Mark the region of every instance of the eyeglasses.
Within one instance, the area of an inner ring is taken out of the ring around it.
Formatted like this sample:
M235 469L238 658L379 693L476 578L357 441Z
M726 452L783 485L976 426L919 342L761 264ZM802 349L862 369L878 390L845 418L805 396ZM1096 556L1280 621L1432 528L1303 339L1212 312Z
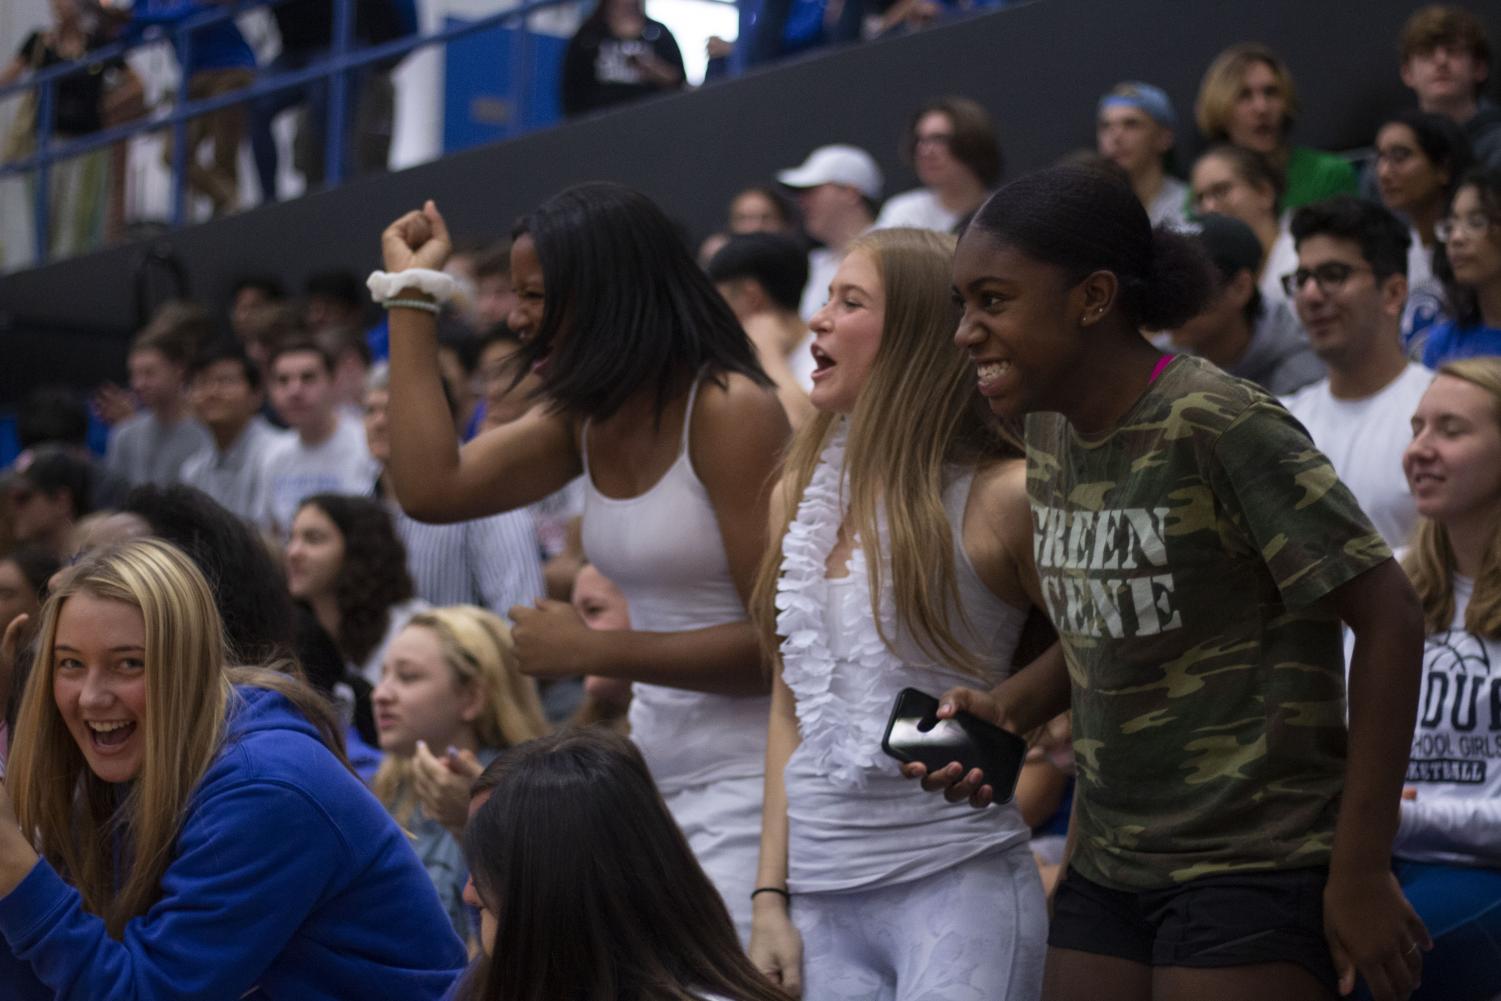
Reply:
M1439 242L1446 243L1457 233L1462 232L1470 236L1481 238L1487 236L1492 227L1496 225L1495 220L1483 212L1473 212L1460 216L1452 216L1438 222L1435 226L1435 236Z
M1366 265L1353 265L1342 262L1327 262L1312 269L1300 268L1293 272L1285 274L1280 279L1282 287L1289 297L1295 297L1310 279L1314 280L1321 293L1327 295L1341 288L1354 273L1362 271L1370 272L1374 270Z
M952 144L954 137L951 133L929 133L915 136L913 145L918 148L926 146L936 146L946 148Z
M1225 180L1207 186L1194 194L1194 207L1200 214L1218 210L1239 184L1234 180Z

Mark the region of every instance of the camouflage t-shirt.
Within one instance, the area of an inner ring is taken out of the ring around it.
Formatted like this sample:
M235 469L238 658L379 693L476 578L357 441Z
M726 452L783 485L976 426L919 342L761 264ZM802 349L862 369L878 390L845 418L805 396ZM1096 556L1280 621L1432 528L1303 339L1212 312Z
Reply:
M1325 596L1391 554L1301 426L1264 392L1193 357L1174 361L1115 429L1100 435L1082 436L1059 414L1033 414L1027 420L1028 486L1034 522L1034 554L1048 610L1064 645L1072 683L1074 749L1078 766L1076 867L1084 877L1120 889L1154 889L1217 873L1327 865L1345 760L1344 683L1339 621Z

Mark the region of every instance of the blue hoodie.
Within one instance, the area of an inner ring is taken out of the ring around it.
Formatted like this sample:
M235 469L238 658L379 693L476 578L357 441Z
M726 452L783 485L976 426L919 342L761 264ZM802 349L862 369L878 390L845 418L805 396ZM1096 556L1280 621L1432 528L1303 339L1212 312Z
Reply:
M136 999L204 998L313 1001L355 998L439 999L466 964L464 950L407 838L371 793L324 748L314 728L283 696L268 690L241 686L231 712L225 745L194 793L156 904L127 924L122 942L109 938L103 920L83 910L81 896L42 860L0 904L0 994L6 998Z

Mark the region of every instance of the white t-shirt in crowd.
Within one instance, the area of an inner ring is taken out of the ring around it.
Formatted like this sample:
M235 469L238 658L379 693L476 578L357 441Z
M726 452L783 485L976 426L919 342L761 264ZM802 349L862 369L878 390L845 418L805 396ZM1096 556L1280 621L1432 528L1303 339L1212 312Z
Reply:
M809 267L808 278L800 302L800 316L806 322L811 321L812 316L827 302L829 287L843 258L842 252L825 247L817 247L809 251L808 258Z
M1433 278L1432 263L1433 254L1436 247L1425 247L1418 230L1414 227L1409 229L1409 242L1407 268L1407 276L1409 288L1426 283Z
M263 526L282 537L288 532L299 505L304 498L318 493L335 493L369 496L379 469L369 452L363 428L358 421L341 413L334 433L322 443L308 447L295 432L273 443L264 452L264 495L259 507Z
M1175 229L1184 229L1187 225L1188 184L1172 176L1164 176L1162 185L1157 195L1146 208L1152 227L1165 226Z
M1373 395L1357 400L1335 399L1325 378L1283 399L1283 403L1309 433L1316 447L1328 457L1341 480L1348 486L1380 534L1393 549L1405 544L1418 517L1401 464L1401 456L1411 438L1411 418L1434 373L1420 365L1411 362L1397 378Z
M1474 582L1458 575L1452 578L1456 609L1451 628L1425 637L1423 679L1417 720L1405 784L1418 792L1414 800L1404 800L1393 853L1413 861L1469 865L1501 866L1501 735L1501 701L1497 697L1501 664L1501 642L1466 631L1465 618Z
M1269 304L1286 303L1292 305L1281 283L1282 276L1297 270L1298 257L1295 243L1288 225L1289 219L1284 215L1279 234L1270 249L1258 281L1258 287L1265 302Z
M1416 358L1421 356L1422 338L1428 328L1447 314L1445 291L1441 281L1433 274L1432 261L1435 247L1424 247L1418 231L1414 227L1410 232L1407 275L1408 281L1408 294L1401 321L1401 335L1410 355Z
M258 414L248 423L239 436L228 448L221 452L212 439L184 463L181 472L182 482L201 490L239 517L253 521L261 516L257 505L261 503L265 490L263 479L266 474L265 452L277 442L289 436L290 432L278 430Z
M918 188L891 197L883 206L873 228L878 229L908 227L934 230L943 233L951 233L960 220L960 214L944 208L935 194L927 188Z

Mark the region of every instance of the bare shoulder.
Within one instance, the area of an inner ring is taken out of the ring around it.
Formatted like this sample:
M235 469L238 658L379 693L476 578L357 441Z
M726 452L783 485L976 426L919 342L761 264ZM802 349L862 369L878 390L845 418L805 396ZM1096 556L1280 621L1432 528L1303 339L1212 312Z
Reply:
M700 385L695 415L712 419L716 417L731 419L760 416L767 419L782 409L773 387L761 385L742 373L725 373L718 376L707 376Z
M990 499L998 532L1004 540L1007 549L1018 563L1030 567L1032 558L1033 520L1028 492L1027 464L1023 458L1006 460L994 498Z
M1005 534L1003 530L1019 522L1030 528L1030 512L1027 491L1025 459L1015 458L992 463L978 470L972 490L970 506L973 511L977 506L987 522L1000 534Z
M747 376L732 372L718 379L708 378L701 385L693 415L692 452L697 466L699 461L729 451L766 469L779 459L792 432L783 408L772 388L759 385Z
M773 484L779 477L780 467L791 429L781 406L772 391L743 376L731 375L719 381L705 380L698 394L690 436L690 460L714 507L727 556L743 600L749 600L755 575L770 540L768 508L773 505Z
M963 534L965 547L977 571L994 593L1009 603L1021 606L1031 603L1025 578L1030 572L1032 523L1026 488L1026 472L1024 459L1008 459L986 465L977 470L966 509Z

